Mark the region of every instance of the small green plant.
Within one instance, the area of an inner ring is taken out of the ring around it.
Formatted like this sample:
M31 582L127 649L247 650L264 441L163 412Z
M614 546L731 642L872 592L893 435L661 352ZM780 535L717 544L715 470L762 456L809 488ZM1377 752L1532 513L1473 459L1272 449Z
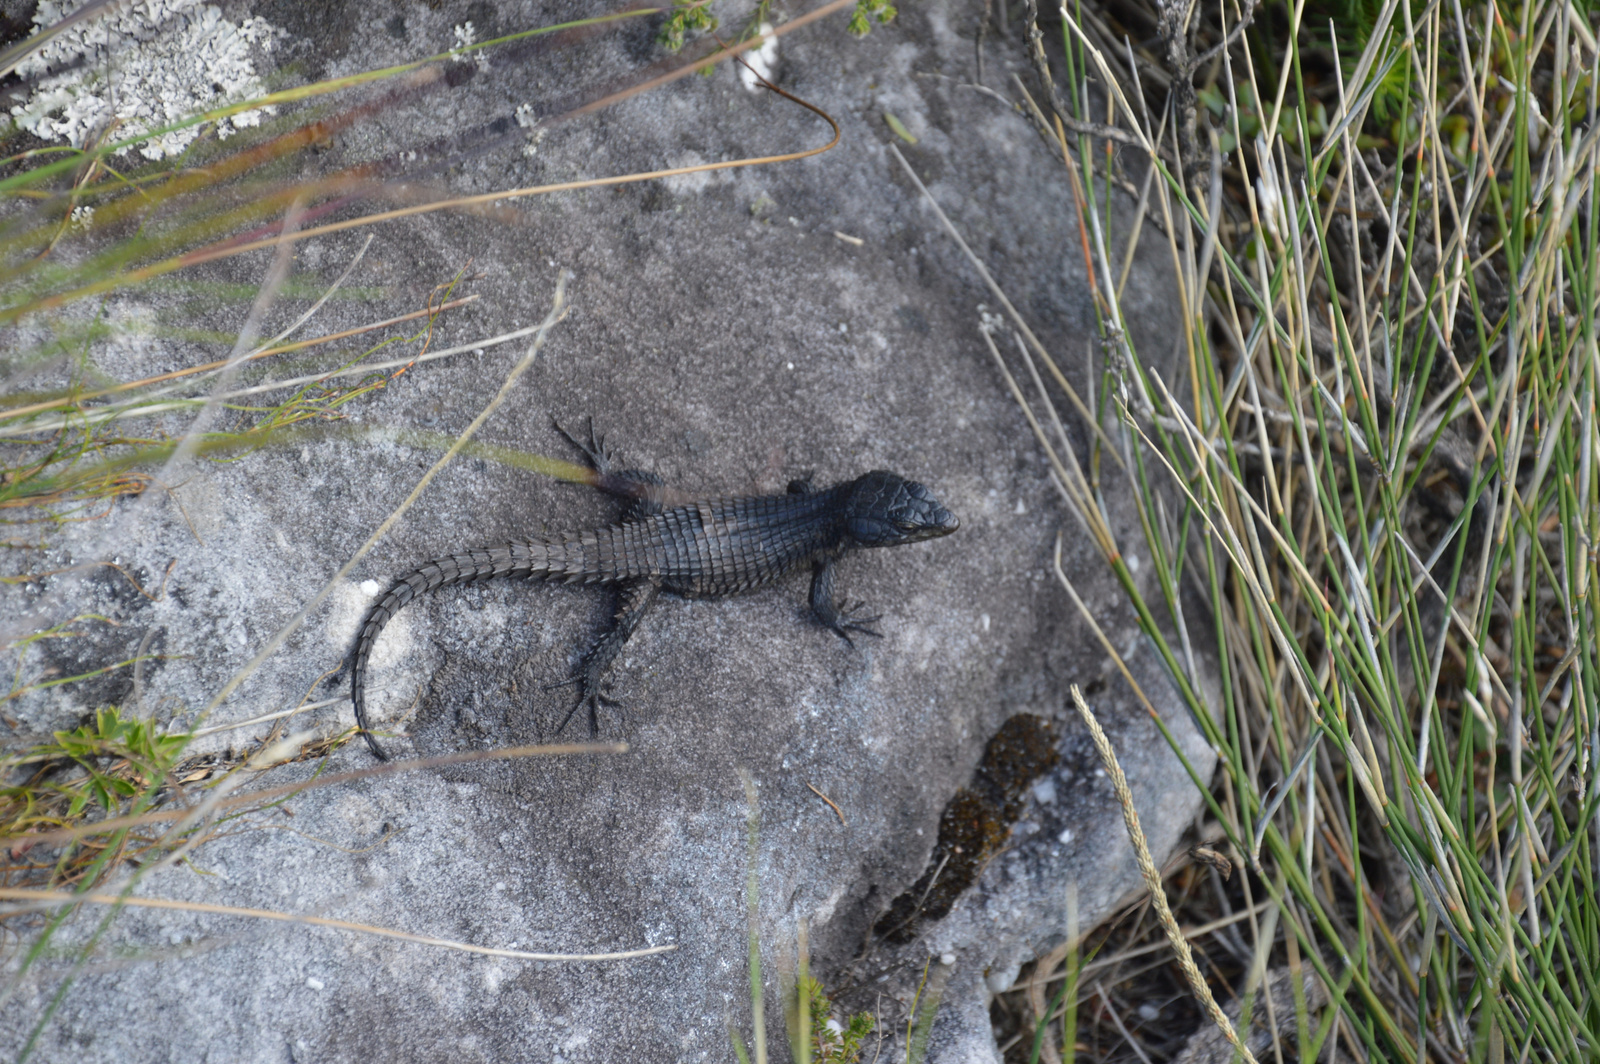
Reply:
M8 885L91 885L115 864L115 860L102 860L105 850L100 845L66 846L53 863L30 863L23 859L30 847L24 840L31 834L73 826L88 817L122 814L143 795L146 800L169 783L190 737L187 733L166 733L152 721L125 714L116 706L105 706L78 728L54 732L54 742L40 744L22 753L0 759L0 779L16 781L0 788L0 836L13 840L11 864L6 867ZM140 849L137 840L125 838L118 845L122 857L133 856L127 848Z
M867 35L871 30L872 23L887 24L897 16L897 8L888 0L858 0L847 29L850 34L859 38Z
M1218 147L1224 153L1232 152L1236 146L1233 121L1228 113L1230 104L1224 86L1212 85L1197 90L1197 96L1211 114L1218 127ZM1237 127L1248 144L1263 130L1263 113L1272 111L1271 100L1264 109L1257 99L1253 82L1241 81L1236 85L1235 92L1239 110ZM1327 111L1321 100L1311 99L1306 108L1306 127L1313 140L1319 139L1327 132ZM1284 109L1279 115L1277 135L1297 144L1299 111ZM1373 143L1363 142L1362 147L1370 147Z
M123 715L116 705L100 708L89 721L74 730L54 732L55 745L35 749L32 757L50 764L65 759L84 771L82 776L47 788L68 799L67 819L79 817L91 801L101 812L111 812L144 787L166 775L187 743L188 735L163 733L153 722Z
M675 53L681 50L685 42L687 33L692 30L704 33L714 32L719 27L719 20L710 12L708 0L675 0L674 12L666 19L657 40L670 51Z
M855 1014L844 1025L832 1017L833 1003L826 995L821 983L807 974L798 980L798 993L804 995L808 1003L811 1023L811 1033L809 1061L819 1064L855 1064L860 1058L863 1040L875 1029L876 1021L872 1015L864 1012Z

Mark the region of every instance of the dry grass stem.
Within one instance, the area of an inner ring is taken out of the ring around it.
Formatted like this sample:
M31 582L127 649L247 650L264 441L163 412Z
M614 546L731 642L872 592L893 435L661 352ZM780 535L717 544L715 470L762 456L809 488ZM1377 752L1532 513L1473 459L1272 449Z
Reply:
M580 962L631 960L673 951L677 945L665 945L618 952L581 954L573 953L544 953L487 947L387 928L331 918L252 908L154 898L135 897L111 893L80 893L0 888L0 899L19 903L6 911L0 911L0 917L19 912L39 911L84 904L190 912L292 923L349 931L486 956L533 961Z

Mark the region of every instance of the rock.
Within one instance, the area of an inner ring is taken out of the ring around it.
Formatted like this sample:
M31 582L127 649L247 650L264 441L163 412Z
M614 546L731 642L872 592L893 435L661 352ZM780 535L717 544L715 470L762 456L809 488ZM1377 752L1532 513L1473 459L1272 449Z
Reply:
M49 534L50 550L6 563L37 572L112 556L151 593L134 595L112 569L76 583L55 577L62 613L107 612L115 637L52 643L44 660L59 670L99 667L155 631L164 661L147 663L138 686L144 709L193 727L247 719L294 705L341 661L365 602L392 576L432 556L520 535L609 521L615 504L503 462L504 450L571 458L549 423L591 416L626 461L697 493L772 492L809 471L825 484L883 467L923 481L963 522L956 536L848 561L842 590L882 613L882 638L848 647L804 616L804 580L725 602L663 600L625 650L600 738L626 740L630 753L474 763L314 790L243 824L142 883L138 895L313 914L502 949L586 953L675 944L675 952L623 962L560 964L487 957L339 930L139 908L121 914L40 1035L35 1062L211 1057L233 1060L727 1060L729 1028L748 1034L745 771L759 791L758 895L770 1041L783 1039L778 974L806 922L816 971L850 1009L880 1006L891 1039L930 957L944 985L929 1060L995 1060L988 997L1065 934L1068 884L1087 923L1138 882L1116 806L1065 691L1081 683L1122 754L1159 860L1197 806L1193 787L1049 573L1058 531L1076 584L1204 775L1211 763L1099 558L1062 509L1034 440L980 340L978 305L995 303L889 154L898 145L1075 382L1089 381L1094 319L1062 163L1019 114L968 86L981 3L952 5L913 5L861 43L844 35L845 12L783 38L772 65L782 85L840 121L841 146L806 160L426 214L381 226L345 297L322 308L306 336L411 312L454 275L481 301L443 316L430 342L439 351L538 322L560 271L572 270L570 315L477 439L319 610L208 720L195 714L341 566L500 387L521 344L427 362L342 408L350 431L188 469L183 485ZM721 68L537 133L526 124L622 84L662 58L654 19L470 63L337 135L317 162L328 169L374 160L413 179L401 202L791 151L827 142L826 123ZM425 756L551 740L572 693L541 686L564 678L610 607L596 590L504 583L447 590L406 608L379 643L374 707L396 756ZM360 17L354 5L292 19L281 2L256 11L287 31L273 54L334 77L449 48L470 18L479 37L558 21L567 6L443 3ZM993 845L970 885L899 945L873 939L872 926L927 871L947 805L974 778L991 738L1020 713L1039 720L1057 745L999 805ZM1162 248L1138 253L1125 297L1139 350L1166 359L1178 327ZM248 307L175 287L117 295L108 318L238 330ZM20 734L65 727L102 699L135 700L132 683L57 687L12 704ZM0 1015L0 1042L18 1045L41 1020L70 963L65 952L38 964ZM103 362L123 378L221 357L215 344L110 345ZM367 234L357 230L300 244L296 274L320 291L348 265ZM181 275L183 280L259 285L267 252ZM1143 549L1127 486L1108 480L1106 502L1124 544ZM1025 67L1020 48L989 35L988 82ZM352 723L346 700L290 720L329 733ZM274 307L261 329L270 336L309 305L304 290ZM86 943L100 913L82 912L57 943ZM329 773L371 764L359 742L334 754ZM36 593L0 586L0 615L22 610ZM212 749L265 733L261 727L208 737ZM308 778L300 764L270 779Z
M1328 1001L1327 991L1312 968L1306 966L1301 969L1300 994L1295 993L1293 972L1287 966L1269 970L1251 996L1252 1012L1249 1027L1241 1029L1244 999L1235 999L1222 1006L1237 1034L1258 1060L1272 1051L1275 1042L1298 1048L1300 1039L1299 1017L1323 1007ZM1175 1059L1175 1064L1218 1064L1238 1057L1236 1050L1218 1026L1207 1016ZM1297 996L1301 997L1303 1004L1297 1009Z

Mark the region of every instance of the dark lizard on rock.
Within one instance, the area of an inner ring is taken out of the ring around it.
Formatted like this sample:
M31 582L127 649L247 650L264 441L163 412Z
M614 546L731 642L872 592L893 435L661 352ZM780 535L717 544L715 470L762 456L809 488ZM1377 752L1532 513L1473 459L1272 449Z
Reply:
M617 586L621 591L613 625L584 657L570 682L579 686L577 708L587 703L595 728L600 681L660 592L715 599L763 587L808 566L812 569L810 607L818 622L850 642L851 631L877 635L869 626L879 619L855 616L858 606L836 603L833 593L836 561L854 549L914 543L955 532L960 524L922 485L886 471L874 471L827 489L813 489L809 478L790 482L787 494L716 498L667 507L660 478L646 472L613 470L612 458L591 430L588 446L559 431L586 455L596 472L595 487L632 499L619 522L595 529L520 540L435 559L399 579L367 610L353 655L352 697L357 721L373 754L382 761L388 757L366 723L365 664L384 625L415 596L452 584L503 577Z

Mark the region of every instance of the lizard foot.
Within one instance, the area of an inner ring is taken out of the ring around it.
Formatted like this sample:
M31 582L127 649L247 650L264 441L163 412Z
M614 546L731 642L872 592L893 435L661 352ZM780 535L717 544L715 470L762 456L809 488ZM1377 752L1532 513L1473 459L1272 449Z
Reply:
M574 448L581 452L595 470L603 474L608 472L613 468L615 456L604 445L604 436L595 434L592 416L587 419L587 445L569 432L557 421L552 416L552 425Z
M874 615L870 617L862 617L854 615L865 606L860 602L853 603L847 602L841 605L828 625L830 629L842 638L851 646L855 645L850 633L855 632L881 639L881 633L870 626L881 620L881 615Z
M542 689L547 691L577 685L580 689L580 695L552 734L560 736L580 708L587 706L589 711L590 729L591 738L598 734L598 710L601 705L611 708L621 708L620 703L601 694L597 685L590 682L581 674L565 681L544 685Z

